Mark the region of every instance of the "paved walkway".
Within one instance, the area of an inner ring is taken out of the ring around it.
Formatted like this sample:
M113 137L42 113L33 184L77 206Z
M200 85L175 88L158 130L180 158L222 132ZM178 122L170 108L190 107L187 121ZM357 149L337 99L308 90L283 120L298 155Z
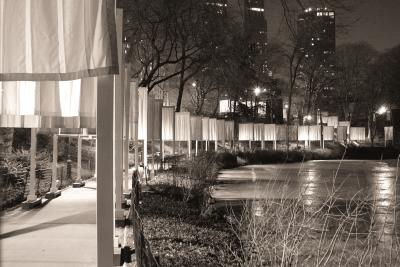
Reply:
M62 196L47 203L44 207L26 211L20 208L7 212L1 217L0 228L0 266L5 267L22 267L26 266L33 267L45 267L49 266L54 267L66 266L71 267L92 266L96 266L96 197L95 182L88 181L85 188L68 188L62 192Z

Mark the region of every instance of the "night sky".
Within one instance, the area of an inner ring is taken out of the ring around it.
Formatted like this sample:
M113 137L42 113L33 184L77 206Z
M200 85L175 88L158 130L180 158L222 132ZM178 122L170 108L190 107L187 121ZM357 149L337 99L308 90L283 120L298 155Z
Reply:
M351 26L347 29L347 34L341 33L337 34L337 43L365 41L369 43L378 50L381 51L391 48L400 43L400 0L362 0L362 2L356 10L351 14L347 14L346 23L351 22ZM268 23L268 28L269 38L271 39L283 33L279 30L283 22L282 20L281 7L278 0L265 0L265 13ZM342 20L339 13L336 20L340 23Z

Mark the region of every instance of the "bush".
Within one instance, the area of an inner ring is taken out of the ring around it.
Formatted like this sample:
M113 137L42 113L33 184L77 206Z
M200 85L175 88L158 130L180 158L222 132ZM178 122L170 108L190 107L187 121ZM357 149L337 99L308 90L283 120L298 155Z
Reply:
M218 153L216 156L216 162L219 168L222 169L229 169L233 168L238 167L238 163L236 155L233 154L229 152L221 152L223 153Z
M395 159L399 156L400 152L400 150L393 147L360 147L348 146L346 150L346 153L345 158L348 159L363 159L372 160L391 159Z

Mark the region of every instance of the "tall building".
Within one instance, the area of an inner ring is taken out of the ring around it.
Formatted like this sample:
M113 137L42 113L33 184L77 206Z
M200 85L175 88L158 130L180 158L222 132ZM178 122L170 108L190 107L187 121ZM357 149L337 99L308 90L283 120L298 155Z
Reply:
M313 73L319 81L319 86L322 87L321 103L329 108L332 100L332 94L334 89L335 67L335 48L336 44L335 23L335 12L326 8L307 8L298 18L298 30L300 46L300 50L304 55L303 63L300 70L301 74L305 77L305 82L311 79L307 74Z

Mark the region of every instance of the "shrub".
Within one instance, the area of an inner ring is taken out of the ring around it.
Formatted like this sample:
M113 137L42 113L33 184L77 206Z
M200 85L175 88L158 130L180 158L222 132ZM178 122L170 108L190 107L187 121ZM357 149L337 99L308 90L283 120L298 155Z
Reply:
M221 152L216 155L216 162L219 168L222 169L229 169L233 168L238 167L238 163L236 155L233 154L229 152Z

